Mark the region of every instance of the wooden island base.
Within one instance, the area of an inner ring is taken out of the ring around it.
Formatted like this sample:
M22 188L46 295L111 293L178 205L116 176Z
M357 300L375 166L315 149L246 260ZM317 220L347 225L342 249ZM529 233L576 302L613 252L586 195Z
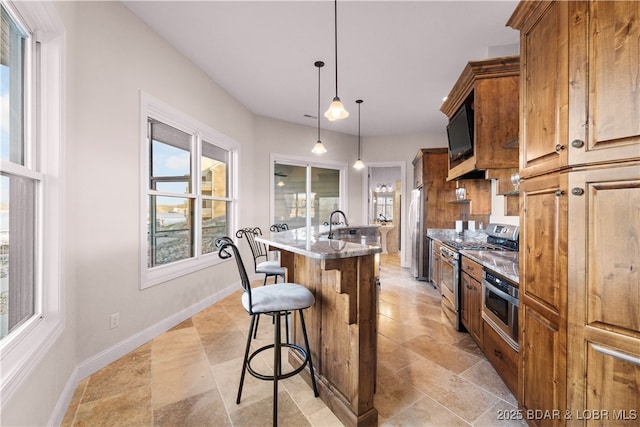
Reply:
M305 286L316 296L315 304L304 312L305 320L320 397L340 420L348 427L359 427L378 426L378 412L373 405L376 380L378 289L374 254L333 259L318 259L295 253L281 251L281 264L288 268L288 280ZM292 340L299 345L304 344L298 316L292 322ZM298 367L302 361L295 352L289 352L289 362ZM305 380L310 384L309 369L304 371Z

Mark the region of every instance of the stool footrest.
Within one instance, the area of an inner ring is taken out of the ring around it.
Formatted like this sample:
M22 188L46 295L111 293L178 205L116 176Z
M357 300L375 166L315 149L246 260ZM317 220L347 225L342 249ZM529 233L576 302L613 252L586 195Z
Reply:
M277 379L287 379L299 373L307 366L309 359L307 352L301 347L297 345L288 343L281 343L280 348L290 348L298 352L304 358L304 363L292 371L279 375ZM274 381L274 375L264 375L254 370L251 365L252 359L260 353L269 349L273 349L276 345L270 344L262 347L251 353L247 360L247 369L251 375L258 379L270 381Z

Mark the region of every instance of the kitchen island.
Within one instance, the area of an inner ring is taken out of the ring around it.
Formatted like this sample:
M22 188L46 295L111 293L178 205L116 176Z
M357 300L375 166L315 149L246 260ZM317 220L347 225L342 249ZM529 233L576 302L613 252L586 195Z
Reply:
M347 426L377 426L378 412L374 406L377 359L377 321L378 295L377 258L381 250L378 233L371 233L363 227L360 231L347 227L338 228L335 239L328 239L325 228L310 227L275 233L257 239L279 252L282 266L287 267L287 281L300 284L308 288L315 296L315 304L304 312L305 320L320 397L340 420ZM303 339L298 317L293 318L291 333L293 342L302 346ZM289 352L289 362L298 367L301 363L298 353ZM305 369L304 374L309 383L309 371Z

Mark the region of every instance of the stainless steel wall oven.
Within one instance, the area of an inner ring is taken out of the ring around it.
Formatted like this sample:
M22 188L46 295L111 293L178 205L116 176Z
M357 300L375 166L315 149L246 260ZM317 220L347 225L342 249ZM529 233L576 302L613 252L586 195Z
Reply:
M483 293L482 316L486 323L496 331L514 350L518 351L518 320L519 298L519 291L517 287L509 281L485 269L483 273L483 284L482 282Z

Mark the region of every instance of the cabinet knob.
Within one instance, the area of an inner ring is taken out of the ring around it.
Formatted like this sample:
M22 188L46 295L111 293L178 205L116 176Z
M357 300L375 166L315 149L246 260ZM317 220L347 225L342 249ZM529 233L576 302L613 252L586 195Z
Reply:
M504 358L503 357L502 353L499 350L495 349L494 350L494 355L500 359Z
M555 147L555 151L558 152L559 152L565 149L565 146L560 144L557 144Z
M584 189L577 187L576 187L572 189L571 192L572 195L579 196L584 194Z
M577 139L576 139L571 142L571 146L575 148L580 148L584 146L584 141Z
M562 190L557 190L555 193L556 196L559 197L565 194L566 193Z

